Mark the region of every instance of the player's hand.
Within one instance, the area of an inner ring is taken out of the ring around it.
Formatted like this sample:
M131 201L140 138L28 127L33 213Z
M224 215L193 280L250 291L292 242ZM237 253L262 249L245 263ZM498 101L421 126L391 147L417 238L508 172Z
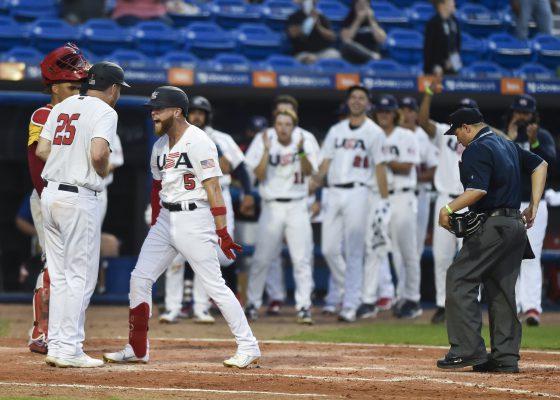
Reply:
M539 205L535 205L529 204L529 206L522 212L522 216L526 225L527 230L528 229L532 227L534 223L537 214L538 206Z
M250 194L245 194L242 199L240 205L239 210L242 215L251 217L255 215L255 204L254 197Z
M234 242L233 240L227 231L227 227L225 225L224 227L216 230L218 237L218 242L222 251L227 258L232 260L236 259L236 255L234 250L238 252L242 252L242 246Z
M268 136L266 131L262 133L262 139L264 147L266 151L270 150L271 142L270 138Z
M531 144L535 143L537 141L538 129L539 128L538 124L534 123L531 123L527 125L526 132L527 135L530 143Z
M315 201L311 204L310 209L311 218L315 218L320 213L321 209L321 202L317 201Z
M297 150L298 148L298 153L304 151L304 140L303 135L298 143Z
M442 207L440 210L439 215L439 222L438 222L440 226L447 230L449 230L451 227L449 223L449 213L446 207Z

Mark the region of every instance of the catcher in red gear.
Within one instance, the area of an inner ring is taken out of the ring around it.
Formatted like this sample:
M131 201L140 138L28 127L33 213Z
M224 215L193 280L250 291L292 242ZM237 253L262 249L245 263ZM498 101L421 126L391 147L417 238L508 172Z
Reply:
M45 87L45 92L51 95L51 101L33 112L29 125L28 150L28 161L29 169L34 188L31 198L31 210L40 245L43 251L43 268L38 277L33 298L33 307L34 321L30 334L28 346L31 351L43 354L47 354L48 319L49 311L49 297L50 281L44 254L44 239L42 218L40 202L40 198L44 185L41 175L45 162L36 156L35 152L40 134L53 106L59 103L68 97L79 93L82 81L86 78L89 65L79 48L71 42L54 50L45 57L40 65L43 83Z

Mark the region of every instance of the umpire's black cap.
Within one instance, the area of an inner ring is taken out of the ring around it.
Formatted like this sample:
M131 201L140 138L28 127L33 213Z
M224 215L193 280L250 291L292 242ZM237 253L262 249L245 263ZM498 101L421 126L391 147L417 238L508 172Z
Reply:
M480 111L476 108L470 108L464 107L456 111L449 116L449 122L451 126L449 130L444 135L451 135L455 134L455 130L465 124L468 125L484 122L483 116Z
M87 85L87 89L104 90L114 84L118 84L125 87L130 87L130 85L124 81L124 70L118 65L111 62L103 61L95 64L89 69L86 83Z
M189 107L189 100L186 93L181 89L177 87L171 86L162 86L155 89L152 94L149 101L143 105L153 108L163 108L174 107L181 108L186 117Z

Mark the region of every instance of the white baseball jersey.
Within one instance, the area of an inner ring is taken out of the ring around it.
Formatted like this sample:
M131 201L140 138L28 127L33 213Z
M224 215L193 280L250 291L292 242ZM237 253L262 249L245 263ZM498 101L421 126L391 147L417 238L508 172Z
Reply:
M122 166L124 163L124 157L123 153L122 144L118 135L115 135L115 139L113 145L111 149L112 151L109 158L109 163L116 168ZM103 179L105 187L109 186L113 181L114 177L112 171Z
M229 162L231 164L232 170L236 169L244 160L244 154L230 135L210 127L206 127L205 131L210 138L220 149L224 156ZM224 174L220 179L220 183L223 188L231 184L232 179L230 174Z
M418 141L419 147L420 163L416 168L422 170L437 167L439 160L439 151L437 147L430 141L429 137L425 131L418 125L415 130L415 134ZM431 190L431 182L418 182L417 189L424 190Z
M264 153L262 134L266 134L269 138L271 143L265 181L259 183L259 192L262 198L266 200L281 198L290 198L294 199L307 197L308 191L309 177L303 176L301 169L301 161L298 155L298 145L303 135L304 140L303 147L307 157L313 168L313 173L317 173L319 146L314 136L308 132L297 127L293 130L291 143L286 146L279 143L276 131L272 128L256 135L246 153L246 164L253 170L257 167Z
M102 191L105 187L103 179L92 166L91 159L91 140L96 137L105 139L109 143L110 149L114 146L118 116L114 109L97 97L74 95L56 105L51 112L40 135L51 142L51 152L41 175L43 179L72 185L82 186L95 191Z
M358 182L372 187L376 181L373 166L385 162L386 158L382 150L385 139L384 133L377 124L368 118L359 128L351 129L349 119L340 122L331 127L326 137L322 147L320 156L324 159L330 159L331 163L327 177L328 185L344 184Z
M434 143L439 149L439 163L434 176L434 184L437 191L441 193L447 193L453 195L460 195L464 190L460 180L459 165L464 148L457 140L456 135L443 135L450 127L448 124L436 123L436 134L433 139Z
M420 149L416 135L408 129L397 126L393 130L387 137L383 148L383 152L386 158L402 163L411 163L415 165L420 164ZM391 169L387 166L387 177L389 190L397 190L415 188L417 183L416 167L411 168L408 174L394 174Z
M207 194L201 182L212 177L221 177L222 173L219 166L217 149L215 145L205 132L191 124L172 149L169 149L169 138L166 134L154 143L151 159L151 170L154 180L162 180L162 188L159 196L163 202L172 203L178 203L184 201L207 201Z

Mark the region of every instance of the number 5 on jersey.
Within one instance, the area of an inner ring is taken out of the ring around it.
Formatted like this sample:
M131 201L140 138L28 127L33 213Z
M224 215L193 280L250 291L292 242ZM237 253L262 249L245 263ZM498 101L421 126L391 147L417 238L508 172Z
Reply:
M71 145L74 139L76 131L76 127L72 123L78 120L81 114L73 114L70 116L67 114L59 114L57 121L58 124L55 133L53 141L53 145ZM60 133L65 132L62 134Z

